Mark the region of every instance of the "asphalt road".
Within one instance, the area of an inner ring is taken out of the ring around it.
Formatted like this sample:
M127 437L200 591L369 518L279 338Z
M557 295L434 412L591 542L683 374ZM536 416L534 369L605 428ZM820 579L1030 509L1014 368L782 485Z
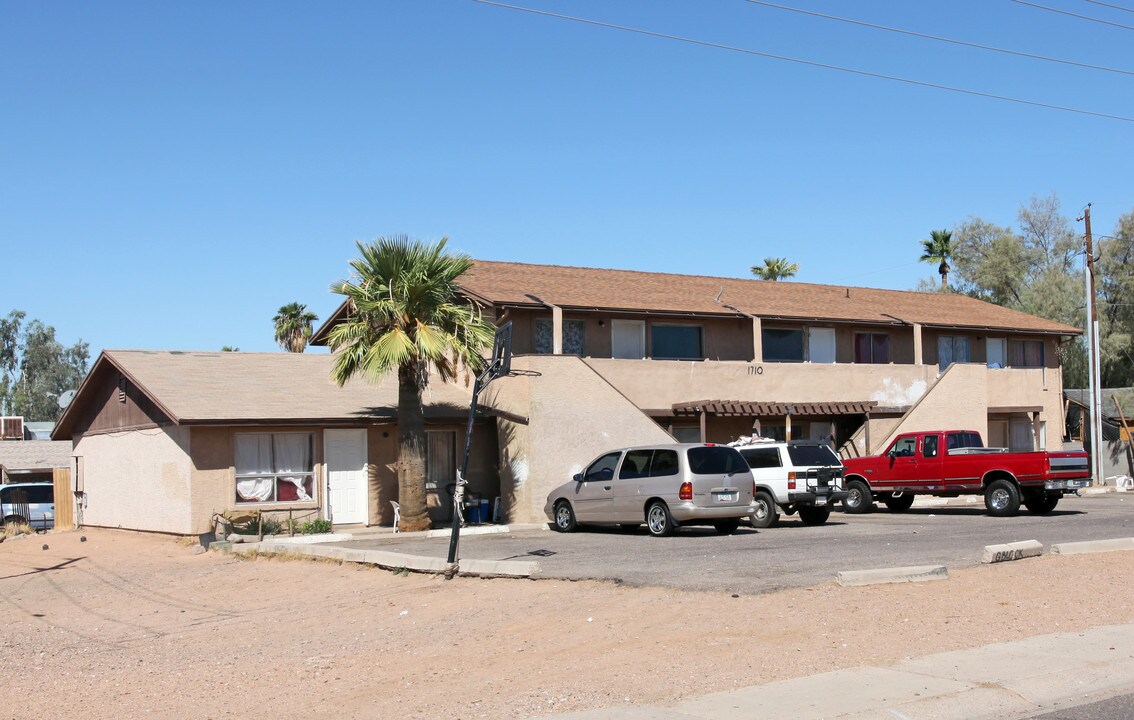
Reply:
M1134 537L1134 494L1112 493L1064 498L1055 512L1043 517L1025 512L1014 518L995 518L987 515L982 505L915 507L903 514L890 513L884 508L862 516L834 512L825 526L808 527L794 517L782 516L779 527L757 531L744 525L732 536L718 536L712 528L686 527L670 538L653 538L643 529L634 531L598 527L563 535L542 527L517 529L505 534L462 535L459 557L492 560L538 560L543 578L599 579L637 585L755 594L788 587L805 587L833 580L839 571L940 564L952 569L979 564L985 545L1036 539L1047 549L1055 543ZM344 543L347 547L374 548L441 558L447 557L449 538L427 538L417 535L385 535Z

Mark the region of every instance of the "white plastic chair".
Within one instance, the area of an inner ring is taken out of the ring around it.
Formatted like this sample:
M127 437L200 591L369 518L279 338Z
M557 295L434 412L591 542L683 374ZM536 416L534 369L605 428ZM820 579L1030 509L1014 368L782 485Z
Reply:
M400 507L399 503L394 501L390 501L394 511L393 530L394 534L399 532L400 516Z

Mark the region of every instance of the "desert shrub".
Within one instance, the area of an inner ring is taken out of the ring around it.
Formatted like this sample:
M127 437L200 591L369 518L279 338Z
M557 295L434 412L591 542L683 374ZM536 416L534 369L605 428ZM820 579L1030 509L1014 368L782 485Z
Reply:
M324 519L317 519L311 521L305 522L300 526L299 531L304 534L321 534L331 532L331 521Z

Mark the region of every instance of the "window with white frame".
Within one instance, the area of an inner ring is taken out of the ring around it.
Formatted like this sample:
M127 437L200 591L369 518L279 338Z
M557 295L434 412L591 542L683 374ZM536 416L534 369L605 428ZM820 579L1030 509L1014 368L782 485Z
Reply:
M235 435L236 503L287 502L303 502L314 500L314 437L312 433L286 432L282 433L239 433Z

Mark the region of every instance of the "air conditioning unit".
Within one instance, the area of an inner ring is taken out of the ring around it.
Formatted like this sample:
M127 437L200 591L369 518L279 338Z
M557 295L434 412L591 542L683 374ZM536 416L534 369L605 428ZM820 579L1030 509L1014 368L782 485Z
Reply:
M6 416L0 418L0 440L24 440L24 420L22 416Z

